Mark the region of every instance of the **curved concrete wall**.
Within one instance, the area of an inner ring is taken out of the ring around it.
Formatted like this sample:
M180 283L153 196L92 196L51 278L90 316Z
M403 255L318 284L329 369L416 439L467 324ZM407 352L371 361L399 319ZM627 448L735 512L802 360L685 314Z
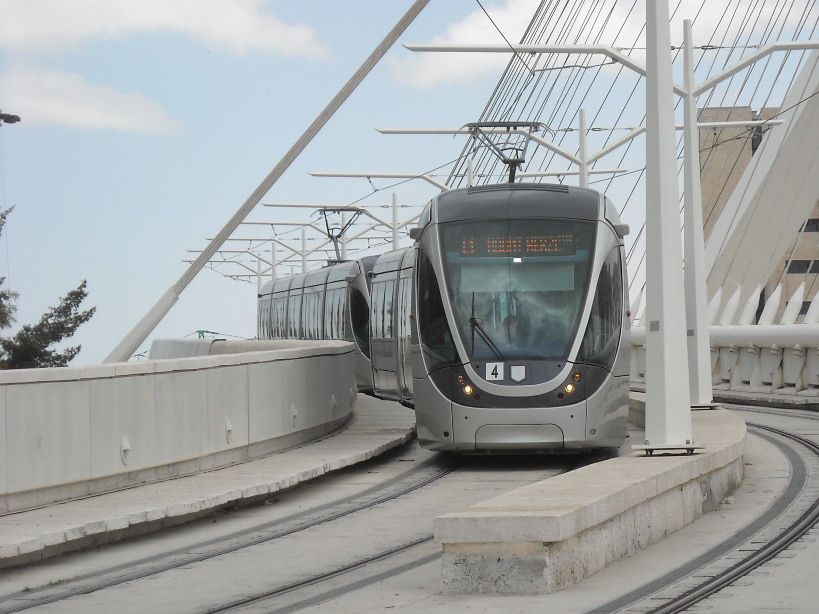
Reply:
M0 513L24 509L48 503L224 466L305 442L338 428L349 418L355 399L353 344L331 341L304 343L271 350L72 368L37 369L0 372Z

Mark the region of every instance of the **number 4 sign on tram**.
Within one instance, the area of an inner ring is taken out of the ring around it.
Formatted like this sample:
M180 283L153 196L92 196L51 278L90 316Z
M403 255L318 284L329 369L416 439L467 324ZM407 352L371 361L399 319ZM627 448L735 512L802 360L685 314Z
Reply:
M493 363L486 363L486 375L485 379L488 381L503 380L504 378L504 363L498 362Z

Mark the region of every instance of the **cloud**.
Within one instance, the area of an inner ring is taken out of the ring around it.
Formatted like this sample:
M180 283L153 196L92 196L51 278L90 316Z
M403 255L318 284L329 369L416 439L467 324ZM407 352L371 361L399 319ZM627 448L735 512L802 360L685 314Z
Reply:
M397 81L418 88L428 88L442 83L465 82L489 75L499 75L510 59L510 54L412 53L408 52L402 57L391 61L392 74ZM671 23L671 44L678 45L682 44L683 19L696 19L694 30L694 44L732 44L743 26L748 26L741 17L751 12L757 0L739 0L733 19L725 19L725 4L708 0L681 0ZM608 19L599 40L600 44L625 47L645 45L645 3L632 0L618 0L614 6L612 18ZM447 26L444 32L430 40L427 44L504 44L504 40L483 12L478 8L462 19ZM504 0L494 5L484 2L484 6L511 43L519 42L540 2L536 0ZM573 21L561 13L560 40L542 40L542 44L570 43L576 40L584 40L591 34L598 35L599 24L578 19ZM782 26L783 18L772 2L763 7L761 19L757 22L750 44L756 44L761 38L772 20ZM800 18L801 10L793 10L784 17L783 39L789 37ZM560 55L560 61L572 64L586 60L585 56ZM635 50L629 54L640 62L644 61L645 51ZM540 58L537 65L542 66L545 60ZM739 58L738 51L731 63Z
M0 47L16 53L54 50L77 45L92 39L114 39L141 32L160 31L183 33L209 44L224 48L236 53L245 53L252 50L271 51L282 55L324 59L329 54L309 26L284 23L270 12L263 10L264 0L4 0L0 22Z
M396 80L418 88L428 88L443 82L461 82L471 80L491 74L498 74L509 61L509 56L505 54L443 54L411 53L400 58L391 60L392 75ZM504 44L504 39L479 7L461 20L449 25L444 33L433 38L428 44ZM502 4L483 3L494 21L510 42L515 43L519 42L540 0L505 0Z
M3 94L3 107L12 112L19 112L26 124L49 124L83 128L106 129L133 133L162 134L172 132L179 128L178 122L172 118L157 104L137 94L124 93L108 86L89 83L81 75L16 66L0 74L0 90Z

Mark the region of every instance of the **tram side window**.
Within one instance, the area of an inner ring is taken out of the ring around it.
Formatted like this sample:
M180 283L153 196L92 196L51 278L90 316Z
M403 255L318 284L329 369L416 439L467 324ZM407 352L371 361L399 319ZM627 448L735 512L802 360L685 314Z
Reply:
M382 329L383 337L387 338L391 338L394 336L393 325L393 313L394 291L395 281L388 281L384 283L383 294L383 325Z
M336 328L334 318L337 289L328 289L326 295L323 318L324 318L324 338L329 339L337 339L336 334Z
M428 369L431 371L440 367L458 363L458 356L446 318L438 281L432 266L432 262L422 249L419 253L417 262L418 288L417 298L418 306L418 322L421 345Z
M327 300L326 291L322 288L317 295L317 303L314 312L314 317L316 324L315 339L325 339L327 334L324 330L324 317L323 319L324 306Z
M399 303L398 308L399 314L399 321L396 323L398 327L398 337L410 337L410 314L411 308L410 304L411 298L411 278L404 278L400 280L399 293Z
M361 291L351 286L350 291L350 313L354 337L358 345L360 350L365 356L369 357L369 310L366 299Z
M281 338L285 337L286 312L287 300L287 294L273 298L272 308L271 329L271 338Z
M344 339L343 316L343 303L345 296L345 288L336 288L327 291L325 303L324 322L324 338L329 339Z
M302 336L307 339L313 339L313 324L312 317L316 296L315 292L307 292L303 295L302 316Z
M321 308L323 301L323 296L320 291L312 293L313 303L311 306L310 323L311 328L310 331L310 339L319 339L321 334L321 320L320 316L321 312Z
M334 318L335 334L337 339L345 339L345 324L346 302L347 298L346 289L342 288L336 289L336 295L334 301Z
M287 294L284 294L279 301L279 325L278 338L288 338L287 330L288 322L287 318L288 310L289 298Z
M301 331L300 329L301 319L302 293L296 294L295 293L290 295L288 303L288 338L296 339L300 338Z
M373 293L372 297L373 315L373 336L377 338L391 338L393 335L393 315L392 308L395 282L392 280L373 283Z
M381 338L383 335L383 308L382 297L384 288L382 283L372 283L371 310L372 334L373 338Z
M613 365L619 343L623 312L623 288L620 251L616 246L610 253L601 270L596 289L588 323L578 358L579 361L600 365L610 370Z
M304 294L303 317L303 336L308 339L319 339L321 332L321 309L323 301L323 293L320 291L312 291Z

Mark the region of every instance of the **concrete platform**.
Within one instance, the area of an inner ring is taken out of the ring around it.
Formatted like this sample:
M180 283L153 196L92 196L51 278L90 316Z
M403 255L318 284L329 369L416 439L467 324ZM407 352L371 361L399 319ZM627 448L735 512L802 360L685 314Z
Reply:
M47 506L32 510L0 515L0 568L21 564L58 554L182 523L209 513L223 506L245 503L291 487L324 474L370 459L411 439L414 434L414 412L395 403L359 394L352 419L342 430L314 442L272 455L220 469Z
M605 461L518 489L460 511L437 517L434 526L435 540L443 546L441 576L443 592L526 594L547 593L579 581L616 560L644 548L688 524L714 507L742 481L742 460L746 431L744 421L724 409L694 412L693 417L695 442L706 448L693 456L658 454L648 458L636 453Z

